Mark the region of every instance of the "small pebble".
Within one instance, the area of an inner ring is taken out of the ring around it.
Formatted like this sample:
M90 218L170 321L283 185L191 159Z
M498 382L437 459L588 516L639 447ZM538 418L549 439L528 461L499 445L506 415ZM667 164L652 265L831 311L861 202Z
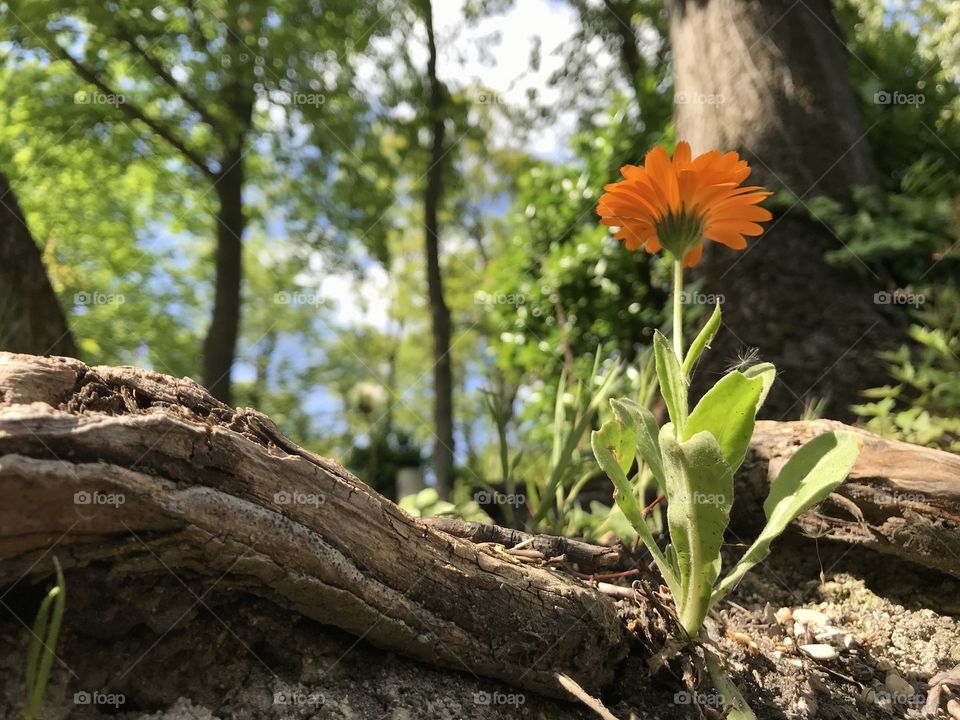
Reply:
M793 625L793 635L798 638L803 636L806 631L805 626L799 622L795 621Z
M806 694L797 700L797 709L807 717L815 717L818 709L818 704L815 698L812 694Z
M839 629L828 627L819 632L816 633L815 638L819 642L834 640L840 641L840 639L845 633Z
M778 622L775 611L774 611L772 606L768 601L764 608L764 621L768 624L774 624Z
M783 640L783 645L788 649L789 649L793 648L795 643L792 637L785 637Z
M817 610L812 610L803 608L799 608L793 611L793 619L805 625L813 625L819 627L824 627L829 623L829 619L824 613Z
M856 646L857 642L853 635L848 634L843 637L843 644L846 649L850 649Z
M956 699L952 699L947 702L946 708L949 715L955 720L960 720L960 703Z
M892 694L900 696L911 696L915 693L912 685L901 677L896 671L889 671L886 676L884 683L887 688Z
M775 618L777 623L781 625L785 625L793 619L793 612L791 608L786 607L782 607L774 613Z
M823 660L830 660L836 658L838 654L835 648L826 644L808 644L799 646L799 649L814 659Z

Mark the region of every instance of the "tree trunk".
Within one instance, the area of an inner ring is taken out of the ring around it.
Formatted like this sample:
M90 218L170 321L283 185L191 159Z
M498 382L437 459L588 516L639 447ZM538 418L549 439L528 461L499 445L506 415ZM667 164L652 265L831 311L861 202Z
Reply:
M749 182L789 191L798 198L790 211L777 213L764 235L739 254L710 244L698 271L704 282L703 292L723 296L725 329L721 331L693 388L700 393L743 348L758 348L761 358L776 363L781 379L767 401L766 417L796 418L809 398L827 396L831 415L847 419L860 389L885 383L886 374L875 353L900 339L906 319L873 302L876 291L889 289L865 266L852 270L830 268L823 259L824 251L841 246L831 231L805 217L805 201L822 194L847 202L852 186L873 184L877 177L869 145L869 128L864 128L847 71L846 58L829 0L755 2L751 0L671 0L669 4L676 94L677 137L688 139L696 152L739 149L754 169Z
M31 234L15 194L6 176L0 172L0 349L24 353L74 356L78 353L64 314L48 278L39 248Z
M431 136L431 148L424 199L424 216L427 284L434 342L434 421L435 425L433 459L437 490L442 498L448 497L452 486L454 454L454 424L452 363L450 355L451 345L451 322L450 313L445 301L439 255L439 230L438 213L442 192L444 145L444 89L436 74L437 51L434 33L431 0L424 0L424 11L428 37L428 113Z
M593 691L610 682L626 651L626 632L613 601L577 580L541 563L529 566L500 546L478 545L433 529L411 517L333 462L299 448L283 436L267 417L249 409L236 411L215 400L197 384L134 368L88 367L74 360L5 354L0 354L0 524L0 585L49 572L49 563L39 564L52 545L65 568L109 568L114 584L147 583L143 576L191 574L229 590L256 595L290 611L291 619L302 616L340 628L379 646L434 665L468 672L555 697L566 697L555 676L561 671Z
M232 396L231 373L240 328L242 269L242 239L245 223L242 195L244 180L244 161L241 149L227 155L215 185L219 206L216 216L216 235L214 297L211 321L204 343L203 358L203 382L214 397L227 404L231 404Z

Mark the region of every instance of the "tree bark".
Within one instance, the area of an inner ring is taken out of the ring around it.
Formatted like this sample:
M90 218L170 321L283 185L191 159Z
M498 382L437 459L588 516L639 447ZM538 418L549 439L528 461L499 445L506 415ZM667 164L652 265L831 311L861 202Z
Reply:
M845 53L829 0L754 2L750 0L671 0L669 4L676 96L677 136L690 141L695 152L739 150L754 168L750 180L777 190L789 190L797 199L790 211L778 213L761 238L740 254L710 244L698 271L704 282L703 292L723 296L725 330L719 335L693 388L700 394L740 349L757 347L762 358L776 363L781 378L768 400L764 416L785 419L798 417L806 400L827 396L830 416L848 419L859 390L886 382L884 366L876 360L876 353L900 340L907 318L874 303L875 292L888 289L866 265L852 270L831 268L822 258L826 250L841 247L838 237L806 215L805 201L820 194L846 202L853 186L875 184L876 174L869 142L869 128L864 128L847 70Z
M23 353L77 356L77 350L65 316L48 278L40 250L30 232L16 196L6 176L0 172L0 349Z
M452 486L454 455L453 377L451 355L451 319L449 309L445 302L439 254L439 230L438 211L442 194L444 147L444 117L445 91L436 74L437 51L434 32L431 0L423 0L424 17L428 38L427 82L428 86L428 114L431 137L431 146L424 201L424 219L427 285L434 343L434 421L435 425L433 459L437 491L442 498L448 497Z
M555 676L565 672L591 692L608 685L626 652L627 633L613 601L551 566L567 564L582 572L603 573L623 567L624 553L565 539L526 535L509 529L440 520L416 521L334 463L293 445L264 415L248 409L234 410L217 401L195 383L131 367L88 367L76 360L1 353L0 358L0 566L0 585L49 573L49 562L40 562L52 550L77 582L81 573L122 586L147 587L159 577L198 577L226 592L236 607L252 595L299 616L331 625L414 659L498 680L553 697L566 697ZM960 577L960 457L885 439L863 432L864 449L848 481L824 503L799 519L798 526L808 532L895 555ZM843 425L818 420L811 423L759 423L737 487L734 528L745 535L756 531L770 477L806 439ZM633 598L642 617L641 630L662 641L671 626L659 606L641 597Z
M259 596L300 615L343 629L376 645L422 661L491 678L554 697L566 697L554 676L561 671L594 692L609 682L626 651L626 633L613 602L582 583L542 565L527 565L500 548L477 544L438 531L406 514L332 461L309 453L285 439L267 417L248 409L235 411L212 398L197 384L130 367L88 367L75 360L0 354L0 507L0 585L40 571L37 562L52 546L65 568L108 567L115 581L132 583L150 573L187 572L218 580L217 585Z

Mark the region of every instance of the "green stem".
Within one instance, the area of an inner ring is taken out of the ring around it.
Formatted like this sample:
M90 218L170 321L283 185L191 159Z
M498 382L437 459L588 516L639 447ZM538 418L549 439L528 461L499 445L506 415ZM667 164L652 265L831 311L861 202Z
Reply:
M673 263L674 278L673 285L673 346L678 362L682 367L683 359L683 337L682 314L683 270L682 260L676 258Z

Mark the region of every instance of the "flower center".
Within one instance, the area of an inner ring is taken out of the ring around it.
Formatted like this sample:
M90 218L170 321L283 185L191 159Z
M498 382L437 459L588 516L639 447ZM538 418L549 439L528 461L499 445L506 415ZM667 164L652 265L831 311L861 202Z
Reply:
M687 252L695 247L702 240L706 219L704 214L690 212L681 206L678 210L668 210L655 224L656 233L661 245L679 259Z

